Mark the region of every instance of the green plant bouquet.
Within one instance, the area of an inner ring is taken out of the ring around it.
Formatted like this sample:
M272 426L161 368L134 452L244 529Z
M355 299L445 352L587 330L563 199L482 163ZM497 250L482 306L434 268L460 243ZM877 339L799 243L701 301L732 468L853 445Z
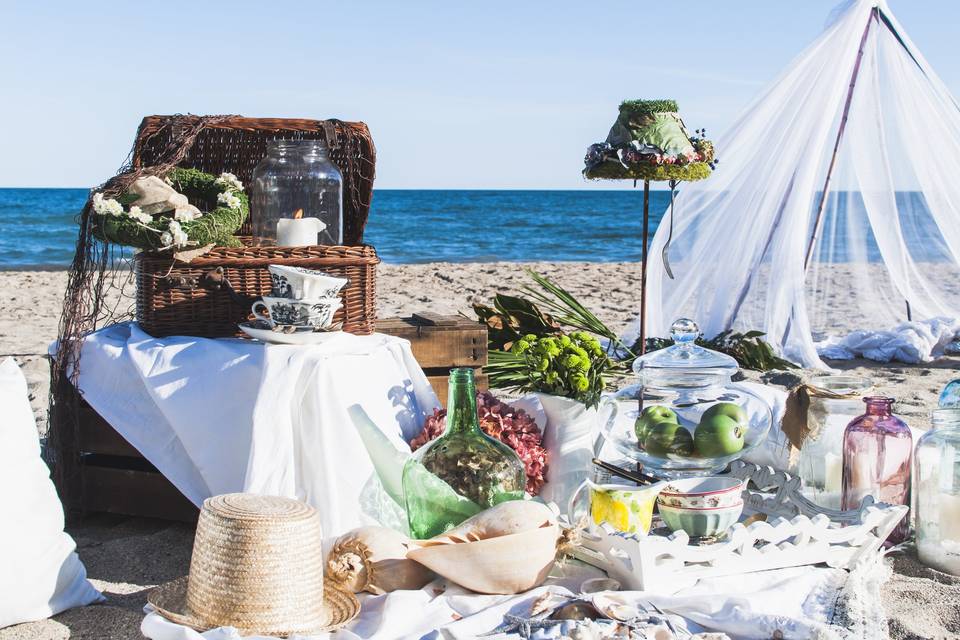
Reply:
M591 407L596 406L606 385L605 376L613 365L596 338L584 331L576 331L572 333L546 336L526 335L513 343L509 351L490 351L491 383L494 387L541 392L573 399Z
M92 205L96 217L94 231L97 237L110 242L145 250L181 252L192 248L212 246L240 246L239 240L234 236L249 215L249 201L242 184L233 174L227 173L215 176L194 169L174 168L165 177L151 176L138 179L125 194L116 199L104 198L102 193L94 193ZM216 206L208 212L203 212L192 203L208 203Z
M538 391L573 398L593 407L610 381L632 375L632 365L639 351L639 342L629 346L622 343L619 336L564 288L542 275L528 271L536 286L525 286L522 291L530 297L496 294L493 306L474 303L474 312L488 328L489 361L485 371L489 376L490 387L526 391ZM697 344L733 356L744 369L764 370L796 368L792 363L778 356L771 345L762 339L763 332L736 333L726 331L710 339L698 338ZM671 340L653 338L646 341L647 353L670 346ZM571 347L576 346L586 354L588 363L582 360L583 353ZM605 350L595 335L607 343Z

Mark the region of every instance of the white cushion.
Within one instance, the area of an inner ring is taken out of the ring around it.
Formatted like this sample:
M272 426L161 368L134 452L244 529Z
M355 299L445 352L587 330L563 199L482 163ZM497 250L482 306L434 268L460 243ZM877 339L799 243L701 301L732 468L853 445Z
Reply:
M26 381L16 362L10 357L0 363L0 628L15 624L42 619L73 607L85 605L102 600L100 593L86 580L86 569L76 554L74 540L63 531L64 521L63 509L49 476L49 469L41 458L36 424L29 402Z

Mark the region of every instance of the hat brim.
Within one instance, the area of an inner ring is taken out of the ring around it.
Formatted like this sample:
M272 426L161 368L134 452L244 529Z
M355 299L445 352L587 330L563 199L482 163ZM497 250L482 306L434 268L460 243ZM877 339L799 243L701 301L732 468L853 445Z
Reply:
M288 631L265 631L261 629L237 629L244 635L266 635L284 637L295 634L304 635L312 635L330 632L341 628L356 618L360 610L360 604L355 595L338 584L329 580L324 580L323 607L326 617L320 627L309 629L292 629ZM188 575L154 588L148 595L147 600L161 616L175 623L203 632L222 625L210 625L192 613L186 605L186 595L188 583Z

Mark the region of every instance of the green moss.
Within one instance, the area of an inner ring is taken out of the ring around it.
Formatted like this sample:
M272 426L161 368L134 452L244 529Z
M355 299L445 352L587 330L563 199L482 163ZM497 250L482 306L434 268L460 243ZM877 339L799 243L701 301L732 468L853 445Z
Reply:
M675 112L679 111L676 101L669 99L657 99L655 100L629 100L622 102L619 108L621 115L636 116L652 115L656 113L669 112Z
M653 182L671 180L689 182L705 179L711 174L711 167L705 162L696 162L685 165L645 165L639 164L626 168L620 162L607 161L583 172L588 179L609 179L644 180Z

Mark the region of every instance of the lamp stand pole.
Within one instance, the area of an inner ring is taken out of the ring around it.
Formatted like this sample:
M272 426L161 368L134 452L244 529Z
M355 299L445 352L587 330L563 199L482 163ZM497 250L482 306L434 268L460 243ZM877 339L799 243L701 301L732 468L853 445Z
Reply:
M644 180L643 203L642 252L641 289L640 314L640 355L645 354L645 343L647 335L646 330L646 287L647 281L648 241L649 204L650 184L649 180Z

